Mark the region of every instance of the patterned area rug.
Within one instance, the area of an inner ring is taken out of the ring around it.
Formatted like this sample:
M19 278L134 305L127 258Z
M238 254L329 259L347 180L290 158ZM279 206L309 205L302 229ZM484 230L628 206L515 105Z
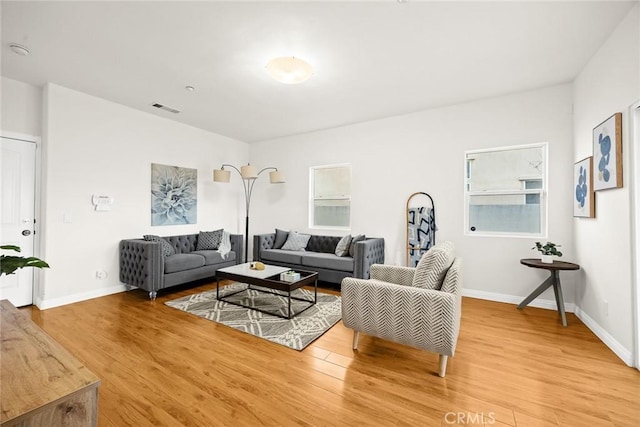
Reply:
M341 297L318 292L318 303L289 320L216 300L216 291L212 290L166 302L168 306L205 318L288 347L300 351L327 331L341 319ZM230 300L239 301L246 305L286 315L287 307L287 297L261 287L262 291L255 290L253 285L252 289L229 297ZM220 288L220 295L223 296L247 287L246 284L234 283ZM313 300L313 291L299 289L292 292L292 296ZM293 313L298 313L310 304L292 299L291 306Z

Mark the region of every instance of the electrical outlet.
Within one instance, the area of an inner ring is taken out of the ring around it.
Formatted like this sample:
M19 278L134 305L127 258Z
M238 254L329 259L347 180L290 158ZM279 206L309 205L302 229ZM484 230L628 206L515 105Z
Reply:
M108 277L108 273L106 271L102 270L98 270L97 272L96 270L96 278L102 280L106 279Z
M607 318L609 314L609 310L608 301L604 300L603 303L604 314Z

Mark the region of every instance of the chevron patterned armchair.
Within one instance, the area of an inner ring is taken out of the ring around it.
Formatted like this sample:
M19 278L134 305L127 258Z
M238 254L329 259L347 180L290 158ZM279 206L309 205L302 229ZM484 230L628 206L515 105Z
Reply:
M424 254L416 268L374 264L370 271L370 279L345 278L342 282L342 312L344 325L354 330L353 349L357 349L360 332L399 343L434 352L440 354L439 367L439 376L445 376L448 357L454 355L459 331L461 311L461 292L462 282L461 259L455 257L453 243L445 241L437 244Z

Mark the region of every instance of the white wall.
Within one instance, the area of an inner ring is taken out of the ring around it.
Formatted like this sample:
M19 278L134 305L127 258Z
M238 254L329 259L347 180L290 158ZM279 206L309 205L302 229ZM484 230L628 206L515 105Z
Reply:
M629 117L627 108L640 97L640 6L635 6L575 80L574 89L575 116L574 121L574 161L592 155L592 129L615 112L623 112L623 188L596 192L596 219L575 219L574 224L577 262L581 264L583 279L577 290L576 304L580 309L578 313L585 321L625 362L630 363L633 343L631 238L630 217L630 192L632 184L630 180L629 133ZM608 315L605 310L605 301L608 301Z
M18 81L4 77L0 78L0 92L1 104L0 115L1 119L0 126L0 130L7 132L32 136L41 136L42 108L42 89L37 87Z
M52 267L44 272L43 287L38 290L37 303L42 309L123 290L118 278L118 244L121 239L140 237L145 234L171 235L193 233L222 227L233 232L240 232L241 187L213 184L211 171L224 162L239 164L248 160L248 145L231 139L55 85L49 84L44 88L43 187L42 207L45 220L43 229L41 255ZM151 162L198 169L198 223L193 225L151 227L150 216L150 178ZM115 202L111 212L95 212L91 200L92 194L113 196ZM108 271L107 280L96 279L96 270Z
M464 155L465 150L543 142L549 142L549 210L550 214L549 239L562 244L566 259L573 259L572 230L572 121L571 108L572 90L570 84L543 89L306 134L251 144L251 160L257 166L276 166L285 173L288 182L277 189L265 180L253 195L256 199L252 208L252 233L273 232L274 227L308 231L308 170L310 166L339 163L352 163L352 234L384 237L386 242L386 263L405 265L406 200L414 192L423 191L431 194L436 204L437 240L452 240L464 262L465 278L464 287L473 295L518 302L547 277L547 273L519 265L520 258L536 257L537 253L531 251L534 239L463 236L463 201ZM573 302L571 273L566 275L566 301ZM547 306L555 308L552 293L548 292L541 297L549 301ZM342 234L338 232L316 232L320 234Z

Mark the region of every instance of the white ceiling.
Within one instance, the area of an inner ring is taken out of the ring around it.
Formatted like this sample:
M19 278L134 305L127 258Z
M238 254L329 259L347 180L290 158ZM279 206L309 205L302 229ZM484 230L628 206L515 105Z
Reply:
M40 86L51 82L243 141L250 142L333 127L571 81L636 2L589 1L575 2L398 2L391 0L382 2L178 2L155 1L133 2L1 2L2 76ZM285 85L271 80L264 68L269 58L288 55L304 58L315 67L315 75L302 85ZM9 42L25 44L32 53L23 58L9 51ZM183 111L176 115L150 107L155 101ZM187 85L194 85L194 93L183 89Z

